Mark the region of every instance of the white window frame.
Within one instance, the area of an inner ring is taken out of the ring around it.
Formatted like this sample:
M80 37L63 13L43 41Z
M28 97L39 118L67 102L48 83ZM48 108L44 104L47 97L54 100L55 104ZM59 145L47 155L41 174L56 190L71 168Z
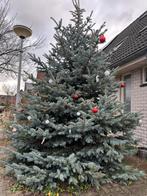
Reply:
M147 74L147 72L145 71L147 68L147 66L144 66L142 69L142 82L143 84L147 84L147 81L145 81L145 78L147 78L147 76L144 75Z

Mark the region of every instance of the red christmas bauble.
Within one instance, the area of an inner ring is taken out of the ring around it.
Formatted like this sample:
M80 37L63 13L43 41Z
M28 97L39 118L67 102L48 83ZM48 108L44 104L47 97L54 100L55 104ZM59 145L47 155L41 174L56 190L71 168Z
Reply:
M72 95L72 99L75 101L79 99L80 97L81 96L77 94L73 94L75 95Z
M99 36L99 41L100 43L104 43L106 40L105 36L103 34Z
M126 86L126 85L123 81L120 85L121 88L125 88Z
M98 107L94 107L90 110L94 113L95 113L99 112L99 108Z

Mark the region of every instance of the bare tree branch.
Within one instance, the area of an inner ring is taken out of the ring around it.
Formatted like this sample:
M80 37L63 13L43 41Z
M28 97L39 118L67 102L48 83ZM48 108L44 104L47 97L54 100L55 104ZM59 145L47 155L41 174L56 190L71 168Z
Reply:
M3 84L2 88L4 93L7 95L9 95L14 96L16 93L16 85Z
M9 7L9 1L11 0L0 0L0 74L17 74L18 67L18 63L20 51L20 40L15 34L12 29L13 29L13 22L14 18L13 18L10 20L8 20L7 15L8 15ZM43 38L38 38L38 39L30 44L30 43L26 38L25 43L23 49L23 65L25 65L29 58L27 52L30 52L33 48L37 49L35 48L41 47L44 41Z

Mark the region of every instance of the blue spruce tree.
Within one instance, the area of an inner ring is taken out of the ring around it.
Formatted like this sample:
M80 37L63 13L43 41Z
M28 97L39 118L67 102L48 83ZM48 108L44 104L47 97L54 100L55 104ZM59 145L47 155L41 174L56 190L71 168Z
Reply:
M82 183L89 183L97 186L102 183L113 181L121 181L136 180L140 173L130 169L122 163L124 156L129 154L135 146L135 141L133 138L133 131L138 124L139 120L138 114L134 113L124 113L124 107L117 99L116 93L120 85L115 82L114 72L109 66L106 55L97 47L105 40L104 34L105 32L103 24L98 30L94 30L94 25L92 22L92 13L85 20L83 16L85 10L80 8L78 0L72 0L75 10L71 11L72 17L70 24L66 26L62 26L62 20L58 23L53 19L56 25L54 37L56 42L49 53L45 55L47 61L45 62L33 55L31 55L32 60L38 65L38 70L45 72L44 80L40 80L30 76L33 82L34 89L26 96L27 102L23 106L23 110L17 113L17 123L14 122L13 126L16 130L11 133L12 144L15 150L12 153L11 157L7 163L7 170L21 183L40 190L49 185L52 189L62 183L78 186Z

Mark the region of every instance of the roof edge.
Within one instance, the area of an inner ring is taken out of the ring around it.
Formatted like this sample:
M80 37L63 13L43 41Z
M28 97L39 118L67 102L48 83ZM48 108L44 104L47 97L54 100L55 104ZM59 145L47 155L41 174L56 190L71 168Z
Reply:
M145 47L145 49L138 52L139 51L137 51L133 54L124 59L119 62L119 61L114 64L111 64L111 66L116 67L123 66L124 64L134 60L144 55L147 55L147 50Z
M119 33L107 44L109 45L107 45L102 49L104 50L108 47L109 47L110 44L116 39L117 39L117 37L121 34L134 23L137 21L135 20L137 20L146 14L144 13L147 13L147 11L144 11L143 13L134 20L127 26Z

